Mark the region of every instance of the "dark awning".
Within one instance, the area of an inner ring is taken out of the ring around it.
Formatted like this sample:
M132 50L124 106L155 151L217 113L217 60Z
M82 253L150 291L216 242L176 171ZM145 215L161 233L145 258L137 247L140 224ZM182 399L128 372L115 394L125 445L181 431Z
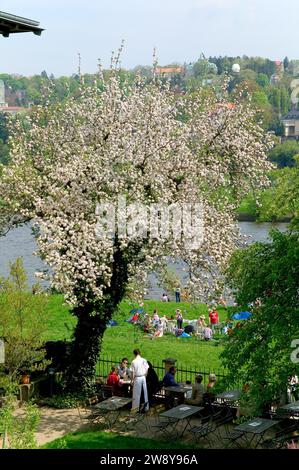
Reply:
M37 35L41 35L41 31L45 30L39 27L39 22L29 19L13 15L0 11L0 32L4 37L8 37L10 34L15 33L32 32Z

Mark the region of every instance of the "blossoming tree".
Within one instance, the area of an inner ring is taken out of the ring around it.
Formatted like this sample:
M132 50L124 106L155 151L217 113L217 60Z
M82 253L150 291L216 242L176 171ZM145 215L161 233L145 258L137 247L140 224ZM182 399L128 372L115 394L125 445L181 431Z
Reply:
M19 214L36 224L39 253L52 268L52 286L64 293L65 299L73 305L73 313L78 320L74 335L71 364L68 373L68 388L89 389L100 350L102 337L108 321L124 296L131 279L137 278L141 284L146 274L169 256L180 257L186 261L189 269L189 281L195 298L203 298L217 283L213 283L233 250L238 235L233 213L239 200L252 188L260 188L267 183L266 172L270 167L265 155L270 145L270 139L254 121L254 112L241 96L235 98L233 105L229 104L225 92L220 97L215 93L176 96L155 78L148 84L137 78L133 85L123 82L116 65L105 79L101 76L100 83L82 88L80 96L57 104L49 102L36 108L27 117L16 120L11 141L11 163L2 172L0 187L2 206L12 214ZM181 219L174 210L175 236L166 236L154 230L158 223L156 218L148 222L154 226L151 234L144 225L144 208L155 207L156 214L171 206L199 204L202 208L202 221L203 235L200 246L189 243L195 232L191 235L187 229L182 234ZM110 227L115 215L110 210L125 198L127 206L118 211L118 229L111 235L105 235L99 225L103 220ZM137 212L128 205L138 202ZM100 202L106 208L106 212L97 209Z

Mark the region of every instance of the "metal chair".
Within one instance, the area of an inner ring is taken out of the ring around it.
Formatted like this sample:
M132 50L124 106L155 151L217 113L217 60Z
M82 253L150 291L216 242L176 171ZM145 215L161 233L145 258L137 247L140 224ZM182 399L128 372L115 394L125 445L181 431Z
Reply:
M216 425L214 421L213 423L213 415L209 415L205 417L204 416L201 420L201 424L200 425L191 427L191 428L187 431L192 433L194 439L197 441L203 438L204 439L210 444L209 438L211 433L213 433L216 428Z
M101 392L102 400L105 400L112 397L113 395L112 386L107 385L103 384L101 386Z
M160 383L159 385L159 389L154 393L153 394L152 399L153 403L158 404L165 404L166 400L165 390L164 389Z
M238 440L242 438L245 434L245 432L244 431L234 430L230 432L225 428L226 432L226 435L222 437L223 442L227 442L226 448L227 447L229 447L231 445L235 445L238 447L240 447Z
M289 424L289 426L283 428L276 432L275 435L271 438L266 439L261 442L261 445L269 449L279 448L283 448L286 442L291 440L294 436L294 432L298 431L299 427L299 425L296 421L295 423Z
M166 438L169 439L176 439L178 436L178 432L176 428L179 422L180 421L176 418L167 418L158 416L156 423L151 426L155 436L160 433L162 435Z
M228 427L226 426L233 421L233 416L232 412L229 407L225 406L223 406L221 410L220 410L214 415L212 415L212 419L215 425L215 430L220 440L221 438L221 430ZM228 431L227 428L226 431Z
M137 412L131 412L122 416L119 421L120 423L122 422L124 426L124 430L127 431L135 430L140 431L146 432L150 429L149 428L147 417L148 402L146 403L141 403Z
M99 399L97 395L94 396L84 401L78 401L77 406L77 410L81 421L84 422L84 420L92 420L93 418L96 414L97 413L95 409L92 407L99 402Z

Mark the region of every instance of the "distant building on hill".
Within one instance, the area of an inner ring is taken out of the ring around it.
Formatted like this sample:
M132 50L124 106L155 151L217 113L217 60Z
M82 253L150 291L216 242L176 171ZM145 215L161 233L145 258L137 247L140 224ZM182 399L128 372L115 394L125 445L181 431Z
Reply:
M0 107L2 107L6 106L5 97L5 85L3 80L0 80Z
M184 67L176 66L174 67L156 67L155 72L160 75L167 75L184 73L185 71Z
M287 115L282 118L282 123L284 127L284 139L294 139L298 140L299 138L299 110L297 109L292 109Z
M278 60L276 60L275 63L275 72L270 78L270 84L275 86L277 84L280 82L283 76L284 70L284 66L282 61Z
M30 110L30 108L21 107L17 106L0 106L0 112L5 113L12 114L16 114L22 112L24 112Z
M27 110L29 109L27 108L26 108L18 106L9 106L7 102L6 101L5 88L5 84L3 80L0 80L0 112L4 113L3 112L11 114L15 114L19 112L23 112Z

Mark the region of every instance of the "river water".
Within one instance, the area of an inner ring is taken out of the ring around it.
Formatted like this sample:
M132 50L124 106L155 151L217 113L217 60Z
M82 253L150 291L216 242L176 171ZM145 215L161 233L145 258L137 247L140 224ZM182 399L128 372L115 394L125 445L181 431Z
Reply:
M9 263L14 261L18 257L22 257L25 269L28 275L29 284L31 285L37 281L34 274L37 271L41 271L46 268L41 259L33 255L36 248L36 244L31 232L30 226L26 225L15 229L11 231L5 236L0 238L0 276L7 276L9 273ZM269 223L239 222L240 231L242 235L250 236L248 242L261 241L266 241L268 238L270 228L276 228L281 231L285 231L288 225L284 223L277 223L273 224ZM161 297L162 292L157 283L155 276L150 276L151 287L148 293L148 298L156 299ZM179 262L172 265L183 280L184 278L182 263ZM47 287L47 283L43 283L44 287Z

